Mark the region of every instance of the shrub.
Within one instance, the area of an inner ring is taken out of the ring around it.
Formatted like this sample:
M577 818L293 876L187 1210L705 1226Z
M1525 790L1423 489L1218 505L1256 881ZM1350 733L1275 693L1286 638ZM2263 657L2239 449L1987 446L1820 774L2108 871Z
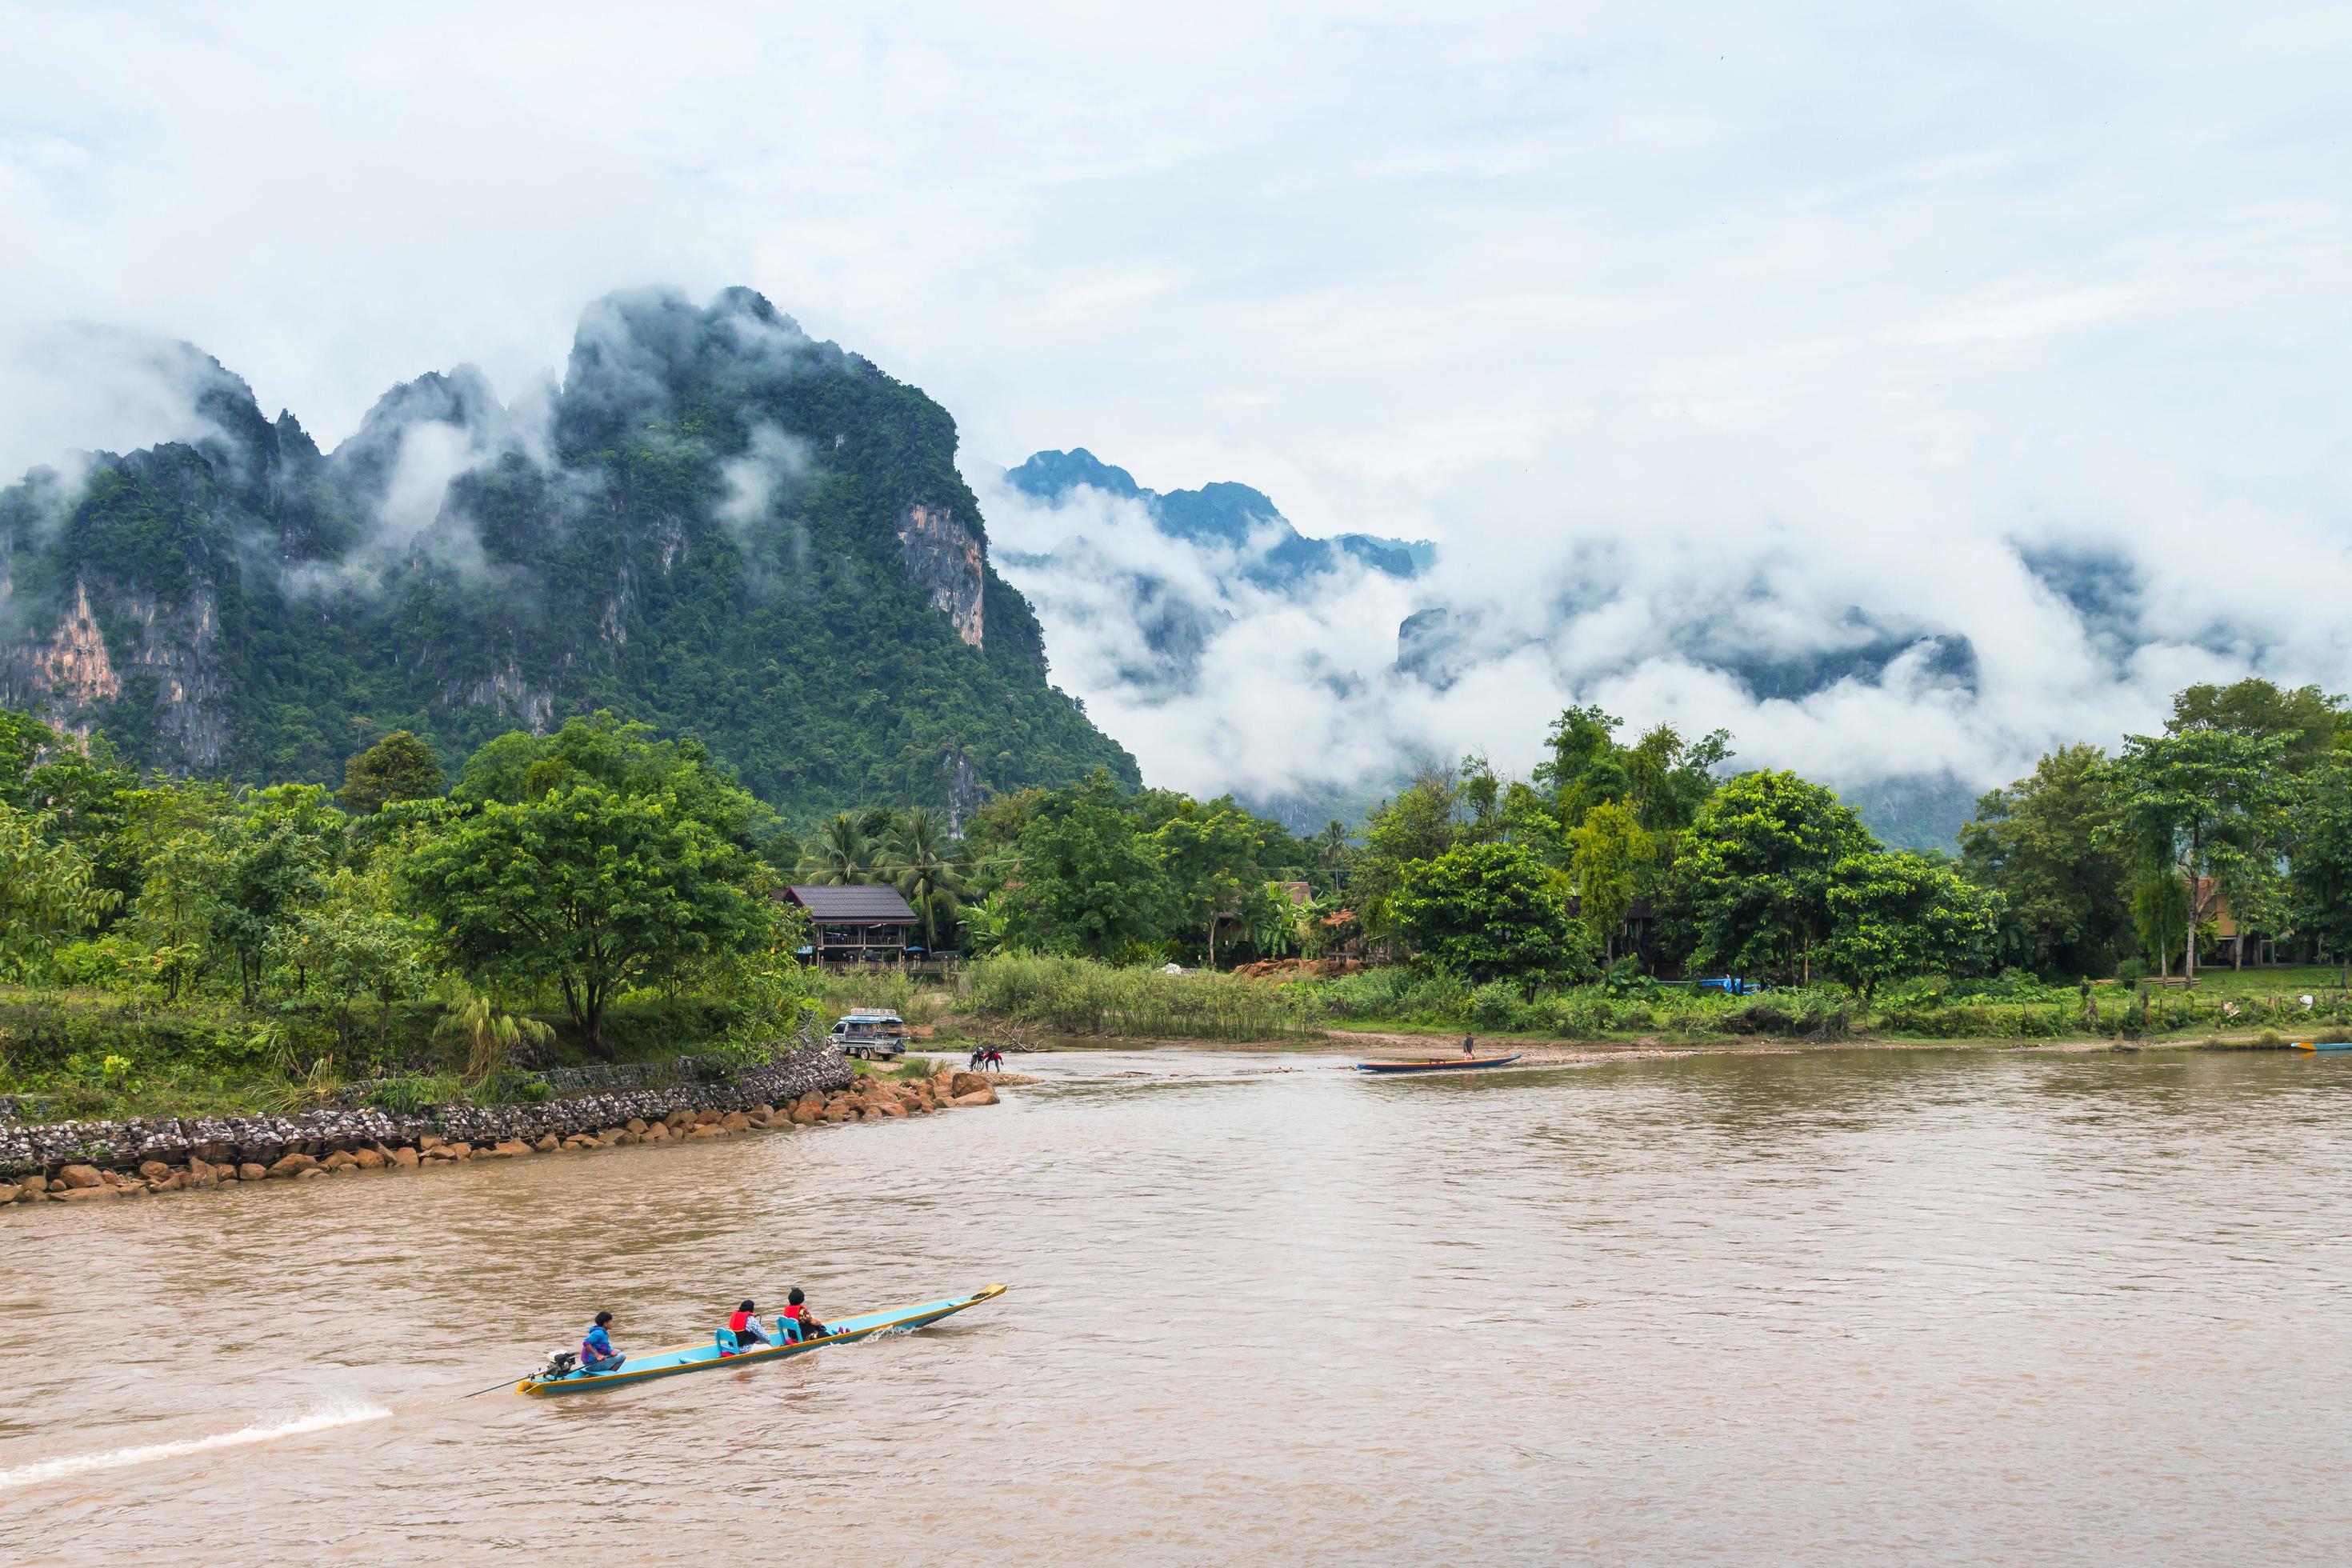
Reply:
M1493 1030L1509 1029L1525 1022L1526 1008L1515 985L1506 981L1495 980L1479 986L1473 992L1468 1011L1470 1021L1478 1027Z

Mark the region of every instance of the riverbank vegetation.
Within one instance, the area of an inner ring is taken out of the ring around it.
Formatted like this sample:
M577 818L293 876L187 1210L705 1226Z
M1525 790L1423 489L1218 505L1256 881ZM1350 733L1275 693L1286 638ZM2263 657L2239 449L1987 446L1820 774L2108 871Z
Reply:
M807 938L798 913L772 899L776 819L698 750L599 714L545 736L512 732L481 747L450 783L429 750L396 732L354 756L341 797L311 784L247 787L133 773L103 742L58 735L22 715L0 711L0 1094L28 1095L79 1114L289 1108L447 1078L478 1099L529 1096L532 1067L709 1052L758 1055L807 1026L817 1000L795 952Z

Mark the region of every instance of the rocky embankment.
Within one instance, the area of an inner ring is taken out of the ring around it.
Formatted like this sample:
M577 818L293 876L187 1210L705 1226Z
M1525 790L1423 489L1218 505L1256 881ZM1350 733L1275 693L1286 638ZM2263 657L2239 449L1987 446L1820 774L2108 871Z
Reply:
M892 1119L996 1103L993 1082L982 1075L955 1070L911 1080L857 1078L834 1046L817 1044L725 1083L587 1095L535 1105L488 1108L456 1103L407 1118L372 1110L328 1110L296 1116L59 1123L0 1128L0 1204L104 1199L273 1180L313 1180L361 1171L413 1170L434 1164L730 1136L755 1131Z

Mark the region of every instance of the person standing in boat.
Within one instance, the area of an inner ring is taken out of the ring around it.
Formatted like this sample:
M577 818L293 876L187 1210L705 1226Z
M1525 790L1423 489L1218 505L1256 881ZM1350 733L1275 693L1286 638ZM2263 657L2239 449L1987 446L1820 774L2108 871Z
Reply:
M727 1326L735 1340L738 1351L749 1349L753 1342L763 1347L774 1344L760 1327L756 1318L756 1307L753 1300L745 1299L730 1317Z
M1475 1055L1475 1037L1466 1033L1462 1041L1461 1048L1463 1056L1466 1058Z
M592 1373L608 1372L618 1369L625 1358L615 1352L609 1336L608 1328L614 1316L609 1311L599 1311L583 1339L580 1351L580 1365L583 1372Z

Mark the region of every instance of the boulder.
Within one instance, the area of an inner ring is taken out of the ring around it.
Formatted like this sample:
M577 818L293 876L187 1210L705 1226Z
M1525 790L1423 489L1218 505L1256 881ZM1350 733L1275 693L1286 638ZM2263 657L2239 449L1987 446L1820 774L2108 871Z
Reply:
M110 1199L122 1195L123 1189L111 1186L99 1185L87 1187L68 1187L54 1194L63 1200L75 1201L100 1199Z
M794 1103L794 1112L805 1109L814 1115L822 1115L826 1098L820 1092L813 1089L803 1094Z
M539 1152L555 1152L561 1146L560 1141L553 1133L544 1134L531 1145Z
M796 1125L808 1125L815 1123L822 1115L822 1102L812 1103L813 1096L793 1103L790 1115L791 1121Z
M151 1178L148 1184L151 1191L160 1193L182 1190L187 1184L184 1173L167 1169L164 1174L157 1178Z
M449 1157L460 1161L468 1160L474 1156L475 1149L471 1143L464 1141L457 1141L446 1145Z
M353 1154L345 1151L338 1150L331 1152L320 1163L321 1168L331 1171L340 1171L357 1167L358 1162Z
M707 1139L731 1136L734 1131L719 1122L699 1123L688 1131L686 1136L689 1139Z
M672 1135L667 1122L655 1122L646 1128L643 1135L645 1142L663 1142L669 1141Z
M620 1145L630 1138L627 1129L621 1127L605 1128L595 1135L601 1144L611 1146Z
M828 1104L823 1113L822 1120L828 1124L837 1124L855 1120L858 1112L845 1098Z
M47 1178L37 1172L21 1178L21 1186L27 1192L37 1194L45 1194L51 1184Z
M753 1120L772 1120L777 1113L776 1108L771 1104L761 1103L752 1107L749 1114Z
M737 1131L747 1130L751 1126L751 1118L746 1113L739 1110L728 1113L718 1120L718 1124Z
M453 1162L456 1157L446 1144L422 1150L419 1153L420 1162L430 1163L445 1163Z
M866 1121L877 1121L885 1119L883 1111L877 1107L869 1105L860 1112L860 1119Z
M268 1174L267 1168L257 1163L247 1162L238 1164L237 1174L240 1180L251 1182L264 1180Z
M993 1087L983 1084L981 1088L969 1093L956 1096L950 1103L959 1108L979 1107L992 1105L999 1101Z
M949 1089L950 1098L959 1100L963 1096L990 1086L990 1081L984 1075L965 1071L957 1071L952 1075Z
M517 1139L509 1139L500 1142L484 1152L484 1157L513 1158L527 1157L535 1152L533 1146Z
M394 1168L414 1170L420 1164L420 1157L415 1149L404 1146L393 1149L388 1155L390 1164Z
M0 1184L0 1205L13 1205L27 1194L23 1188L16 1184Z
M894 1099L885 1099L876 1103L872 1110L887 1118L903 1119L909 1113L905 1105Z
M140 1163L138 1170L140 1176L150 1183L160 1182L171 1173L171 1168L161 1161L150 1160Z
M322 1179L332 1173L323 1167L315 1164L294 1173L293 1180L301 1181Z
M575 1133L563 1140L562 1147L568 1149L596 1149L604 1146L595 1136Z
M706 1107L698 1110L693 1113L692 1123L698 1125L708 1125L716 1123L722 1120L721 1113L712 1108Z
M58 1173L58 1182L68 1190L89 1190L98 1188L105 1184L100 1172L94 1166L79 1163L63 1166Z
M357 1167L368 1170L379 1170L384 1168L388 1162L385 1152L379 1148L366 1147L352 1152L352 1159Z
M200 1190L217 1186L221 1173L214 1164L198 1155L191 1155L187 1166L188 1186Z
M664 1119L664 1122L674 1132L679 1131L696 1123L697 1116L694 1111L682 1110L671 1113Z
M439 1135L427 1133L423 1135L418 1139L417 1147L420 1152L429 1152L444 1146L445 1142Z
M625 1124L625 1130L633 1134L642 1136L647 1131L647 1125L643 1119L632 1117Z
M307 1154L298 1152L285 1155L267 1169L267 1175L278 1178L292 1178L320 1167L318 1162Z

